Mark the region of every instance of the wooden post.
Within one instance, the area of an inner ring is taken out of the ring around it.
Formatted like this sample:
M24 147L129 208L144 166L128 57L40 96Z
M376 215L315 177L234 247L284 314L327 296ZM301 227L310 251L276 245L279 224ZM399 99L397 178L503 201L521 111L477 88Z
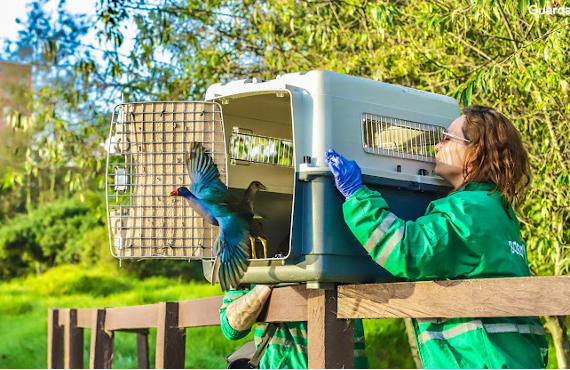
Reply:
M332 290L325 290L318 289L310 291L307 305L308 313L308 344L309 348L308 359L308 367L312 369L345 368L354 368L354 329L352 320L345 320L337 319L337 296L336 289Z
M159 305L159 311L157 327L156 357L155 364L156 369L184 368L186 335L186 330L183 328L179 328L179 306L178 302L161 302Z
M95 324L92 330L91 336L90 359L90 363L89 365L90 369L112 369L113 349L113 332L107 332L105 329L105 323L106 309L98 309L94 311L94 320Z
M145 330L144 332L136 332L137 338L137 349L138 369L149 369L149 362L148 339L148 335L149 331Z
M63 369L64 362L63 339L63 327L60 326L59 319L59 309L48 309L48 338L47 369Z
M77 323L77 309L69 309L67 312L67 324L64 329L64 351L65 355L64 362L65 369L84 369L83 358L84 336L83 337L84 332L83 328L78 328Z

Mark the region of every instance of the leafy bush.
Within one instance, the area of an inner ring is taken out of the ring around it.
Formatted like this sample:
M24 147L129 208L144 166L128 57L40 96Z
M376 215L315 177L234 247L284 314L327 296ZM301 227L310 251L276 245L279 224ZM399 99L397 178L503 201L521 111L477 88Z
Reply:
M28 214L20 214L5 225L0 228L0 279L4 279L22 275L34 271L39 272L57 263L70 262L79 262L84 251L80 242L85 233L103 227L103 221L95 215L93 208L76 198L60 199L53 203L42 205Z
M128 260L121 262L127 272L131 273L141 278L148 278L154 276L161 276L178 279L182 281L190 281L194 280L199 281L206 281L203 274L202 265L201 261L170 260L158 259L148 259L144 260Z
M97 265L110 266L117 265L118 261L109 252L108 230L105 224L106 217L103 193L86 192L72 198L62 198L53 203L44 204L27 214L20 214L6 224L0 227L0 279L6 279L25 275L32 272L39 273L53 266L66 263L82 263L88 266ZM125 271L141 278L156 276L163 276L187 281L194 280L203 281L202 265L200 261L162 260L125 260L121 262Z
M44 297L51 297L55 298L64 296L85 294L94 297L106 297L110 295L124 292L130 290L132 285L126 277L119 270L102 266L86 268L86 266L63 265L56 268L51 269L40 276L30 276L23 281L22 285L31 290Z

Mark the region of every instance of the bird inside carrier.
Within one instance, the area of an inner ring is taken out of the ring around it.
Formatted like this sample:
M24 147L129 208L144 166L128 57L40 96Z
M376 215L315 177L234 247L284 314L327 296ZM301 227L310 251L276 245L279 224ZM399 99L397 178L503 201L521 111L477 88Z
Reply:
M459 114L459 107L454 99L403 87L326 71L286 74L266 83L254 78L209 86L204 102L147 102L119 104L115 109L110 129L107 171L107 194L110 243L112 254L119 258L169 258L202 260L206 279L216 281L216 255L222 260L228 241L220 236L229 235L223 218L211 216L217 211L196 200L211 197L201 189L207 179L209 191L222 192L216 202L236 211L231 215L247 215L247 238L229 244L246 262L240 260L228 279L233 283L306 282L312 284L372 282L391 280L391 275L374 263L347 228L342 215L343 198L335 188L334 181L324 159L325 150L333 148L348 158L356 160L362 169L364 184L381 192L395 214L407 220L421 217L430 201L447 193L450 186L433 173L435 146L444 130Z

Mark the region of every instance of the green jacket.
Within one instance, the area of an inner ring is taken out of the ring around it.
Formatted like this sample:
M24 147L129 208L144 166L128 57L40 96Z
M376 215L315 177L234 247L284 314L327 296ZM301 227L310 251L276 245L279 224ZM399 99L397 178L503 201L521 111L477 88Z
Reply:
M499 192L493 192L493 184L471 183L460 190L430 203L424 215L415 221L404 221L390 212L386 202L379 193L364 186L355 192L343 205L344 218L352 232L376 262L394 275L416 281L421 280L464 279L530 276L527 260L525 243L519 239L520 229L518 221L511 207L506 212ZM540 320L536 317L513 317L509 318L468 318L415 320L414 324L420 357L425 368L542 368L546 366L548 346Z
M268 345L259 364L261 369L308 369L307 321L299 322L280 323ZM228 291L224 294L223 304L220 309L221 327L222 332L227 339L232 340L237 340L246 336L251 330L251 328L243 331L234 330L229 324L226 315L226 309L227 305L249 292L249 289ZM365 351L364 332L363 325L361 320L354 320L354 368L368 368L368 362ZM255 342L257 347L265 334L267 327L267 323L258 323L255 330L254 335Z

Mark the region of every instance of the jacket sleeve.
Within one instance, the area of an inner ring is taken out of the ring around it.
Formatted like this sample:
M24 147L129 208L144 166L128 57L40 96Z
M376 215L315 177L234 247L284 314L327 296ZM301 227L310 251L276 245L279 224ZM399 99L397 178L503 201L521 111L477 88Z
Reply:
M249 292L249 290L230 290L225 293L222 306L220 309L220 320L221 330L224 336L229 340L238 340L243 338L248 335L251 330L251 328L241 331L233 329L229 323L226 314L226 309L229 304L240 298Z
M470 243L470 238L476 225L468 209L469 205L460 197L450 196L430 203L425 215L414 221L405 221L390 212L388 205L380 194L363 186L352 195L343 205L344 218L352 232L376 263L395 276L415 280L428 280L454 278L467 274L475 269L481 259L481 246Z

